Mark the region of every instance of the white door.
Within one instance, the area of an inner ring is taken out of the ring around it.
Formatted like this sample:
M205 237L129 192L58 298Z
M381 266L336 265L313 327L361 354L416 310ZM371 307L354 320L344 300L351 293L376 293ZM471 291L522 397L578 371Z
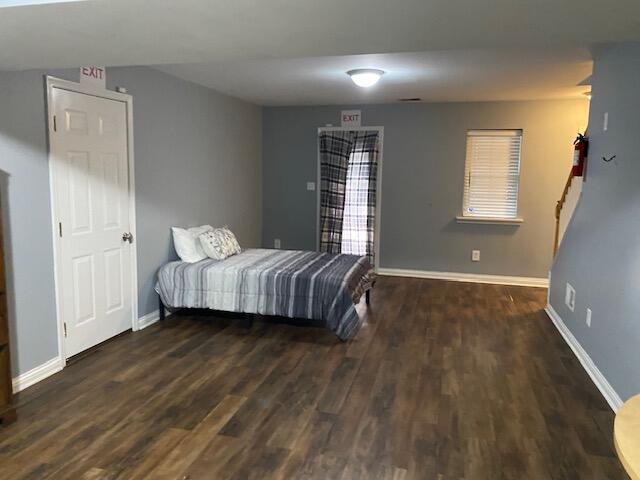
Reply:
M54 188L54 195L59 257L57 261L59 298L65 333L65 355L70 357L130 328L132 324L133 300L131 285L132 249L129 218L129 191L127 137L127 112L125 102L69 91L53 87L51 95L54 119L50 145Z

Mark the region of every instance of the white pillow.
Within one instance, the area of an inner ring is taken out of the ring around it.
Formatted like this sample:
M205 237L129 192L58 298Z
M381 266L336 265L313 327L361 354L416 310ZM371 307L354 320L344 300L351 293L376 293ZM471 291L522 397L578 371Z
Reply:
M226 226L222 228L217 228L207 232L200 234L199 239L205 254L210 258L218 260L222 260L230 256L241 253L241 248L235 236Z
M195 263L208 257L204 252L198 238L201 234L212 230L214 228L209 225L204 225L202 226L185 229L177 227L172 227L173 241L176 252L182 261L189 263Z

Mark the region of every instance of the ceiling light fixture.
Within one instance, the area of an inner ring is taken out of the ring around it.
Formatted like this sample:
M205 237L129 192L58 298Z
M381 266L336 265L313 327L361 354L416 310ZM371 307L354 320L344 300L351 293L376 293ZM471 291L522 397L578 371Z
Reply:
M385 72L383 70L375 69L356 69L345 72L350 76L352 80L357 86L362 87L370 87L376 84L380 78Z

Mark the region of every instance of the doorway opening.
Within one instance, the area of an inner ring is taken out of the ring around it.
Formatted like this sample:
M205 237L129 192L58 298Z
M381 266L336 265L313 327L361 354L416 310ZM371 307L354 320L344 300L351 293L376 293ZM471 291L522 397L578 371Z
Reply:
M330 253L339 253L366 256L375 268L377 262L379 247L380 195L382 156L383 127L337 128L327 127L318 129L318 223L317 242L318 250Z

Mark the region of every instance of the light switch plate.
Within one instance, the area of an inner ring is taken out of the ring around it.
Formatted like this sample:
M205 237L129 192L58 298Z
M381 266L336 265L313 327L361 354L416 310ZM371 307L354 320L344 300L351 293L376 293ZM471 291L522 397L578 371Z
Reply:
M592 313L591 309L589 308L587 308L586 313L586 323L587 327L591 327Z
M608 130L608 126L609 116L608 112L606 112L604 113L603 124L603 131L607 131Z
M306 187L308 191L315 191L315 182L307 182Z

